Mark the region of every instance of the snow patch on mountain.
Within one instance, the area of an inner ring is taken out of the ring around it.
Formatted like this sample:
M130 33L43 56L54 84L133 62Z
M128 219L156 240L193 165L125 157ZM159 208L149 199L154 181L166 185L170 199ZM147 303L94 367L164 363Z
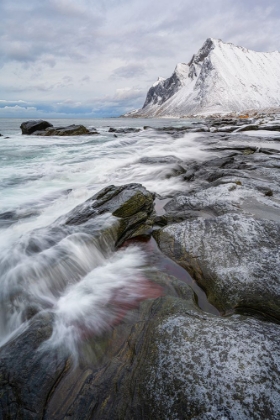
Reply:
M209 38L198 52L192 58L188 64L178 63L170 79L159 78L149 90L143 108L133 115L143 117L153 117L168 116L179 117L192 114L208 114L226 112L238 112L249 109L261 109L280 106L280 55L278 51L265 53L252 51L217 39Z

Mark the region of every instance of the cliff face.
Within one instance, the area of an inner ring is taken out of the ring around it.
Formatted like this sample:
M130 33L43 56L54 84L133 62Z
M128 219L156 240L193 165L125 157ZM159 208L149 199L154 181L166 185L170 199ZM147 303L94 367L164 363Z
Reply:
M149 117L166 116L180 116L192 114L239 111L250 109L258 109L270 107L276 107L280 105L280 55L278 51L268 53L256 52L215 39L209 38L198 52L192 58L188 64L181 63L177 65L171 77L166 79L160 78L149 90L143 108L133 115L136 116Z

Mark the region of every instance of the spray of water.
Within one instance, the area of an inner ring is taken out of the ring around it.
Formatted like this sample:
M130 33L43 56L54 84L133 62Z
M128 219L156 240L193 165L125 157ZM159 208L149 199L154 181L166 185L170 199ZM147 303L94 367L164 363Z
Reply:
M157 286L151 284L146 277L146 258L143 250L134 245L114 252L116 220L109 214L98 217L82 226L64 226L63 215L104 187L110 184L120 185L130 182L139 182L151 191L166 195L175 190L186 188L186 184L181 177L170 175L176 165L176 160L202 160L209 152L202 151L195 134L189 134L175 139L166 134L151 130L114 138L105 128L100 137L69 138L65 139L49 138L47 142L36 136L27 136L23 143L22 136L15 135L2 145L4 149L2 163L0 167L0 222L1 235L0 242L0 346L27 326L36 314L46 311L53 313L53 333L44 348L64 345L73 353L77 352L79 343L105 331L118 323L145 298L158 296L161 292ZM148 163L146 157L159 158L173 155L173 161Z

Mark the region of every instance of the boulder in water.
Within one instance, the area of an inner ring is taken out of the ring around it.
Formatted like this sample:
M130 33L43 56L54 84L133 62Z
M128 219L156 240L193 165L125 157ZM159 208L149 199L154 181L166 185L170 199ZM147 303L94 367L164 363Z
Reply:
M50 123L46 121L42 120L28 120L30 121L23 122L20 127L22 131L22 134L29 135L34 133L35 131L44 130L49 127L53 127L54 126Z
M37 121L28 121L21 124L22 134L30 135L31 134L41 136L63 136L86 135L91 135L100 134L95 130L91 131L81 124L77 125L73 124L65 127L55 127L47 121L39 120Z

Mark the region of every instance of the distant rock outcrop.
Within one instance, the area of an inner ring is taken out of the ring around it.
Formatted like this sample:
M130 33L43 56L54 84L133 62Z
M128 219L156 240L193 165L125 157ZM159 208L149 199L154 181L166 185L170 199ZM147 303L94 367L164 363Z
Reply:
M53 127L53 125L46 121L42 120L28 120L30 121L23 122L20 127L22 131L22 134L26 135L30 135L34 133L35 131L44 130L49 127Z
M47 121L39 120L35 121L31 121L23 122L20 127L22 130L22 134L29 135L31 134L41 136L66 136L83 135L87 135L100 134L95 130L90 132L85 126L72 124L72 125L64 127L55 127Z
M280 55L278 51L267 53L251 51L245 48L236 46L230 43L225 43L220 40L209 38L198 52L192 58L188 64L181 63L177 65L171 77L166 79L160 78L149 90L143 108L125 115L129 117L148 117L171 116L178 117L195 114L211 114L225 112L238 112L251 109L260 109L280 106Z

